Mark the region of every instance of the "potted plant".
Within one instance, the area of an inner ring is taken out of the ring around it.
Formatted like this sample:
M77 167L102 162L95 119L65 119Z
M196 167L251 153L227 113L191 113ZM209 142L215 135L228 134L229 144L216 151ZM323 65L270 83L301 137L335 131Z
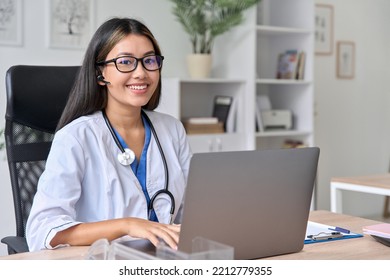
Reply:
M193 59L203 59L208 66L208 70L204 69L198 70L190 70L190 75L194 78L204 78L209 76L211 65L211 56L213 44L216 37L228 31L233 27L239 25L243 20L243 11L251 7L262 0L169 0L174 3L173 12L178 22L182 24L183 28L190 38L193 53L189 57L189 66L198 66L201 62L194 62Z

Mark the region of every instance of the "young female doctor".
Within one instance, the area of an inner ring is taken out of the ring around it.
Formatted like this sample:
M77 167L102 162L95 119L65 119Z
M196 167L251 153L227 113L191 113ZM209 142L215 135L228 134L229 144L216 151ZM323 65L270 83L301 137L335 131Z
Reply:
M161 92L161 70L164 58L154 37L147 27L140 22L130 18L113 18L102 24L95 33L87 49L83 63L58 126L44 172L39 181L38 188L27 224L26 235L30 251L73 245L88 245L101 238L111 240L128 237L149 239L155 246L161 238L174 249L177 245L180 226L172 223L179 211L182 201L188 174L191 153L182 124L171 116L153 111L158 105Z

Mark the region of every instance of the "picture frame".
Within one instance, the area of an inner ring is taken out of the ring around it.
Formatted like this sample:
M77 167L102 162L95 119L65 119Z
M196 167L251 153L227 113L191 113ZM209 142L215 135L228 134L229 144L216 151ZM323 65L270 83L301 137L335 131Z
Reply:
M94 29L95 17L95 1L91 0L48 0L47 8L48 20L47 18L48 34L48 47L51 48L80 49L85 49L89 42Z
M316 4L315 7L315 54L318 55L331 55L333 52L333 13L334 13L332 5L322 4Z
M0 45L18 46L22 46L22 36L23 16L22 12L23 8L23 4L22 0L0 0L0 4L2 13L0 15Z
M355 43L350 41L338 41L337 44L337 77L341 79L353 79L355 74Z

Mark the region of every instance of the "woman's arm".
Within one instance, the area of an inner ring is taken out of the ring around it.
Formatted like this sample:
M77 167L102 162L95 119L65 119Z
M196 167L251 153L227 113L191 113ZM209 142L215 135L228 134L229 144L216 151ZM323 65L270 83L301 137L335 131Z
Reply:
M63 244L76 245L90 245L97 240L103 238L107 239L111 241L126 235L137 238L144 238L150 240L156 247L160 238L167 243L170 247L176 249L179 237L180 227L179 225L168 225L137 218L121 218L117 219L96 222L79 224L57 233L51 241L50 245L53 247Z

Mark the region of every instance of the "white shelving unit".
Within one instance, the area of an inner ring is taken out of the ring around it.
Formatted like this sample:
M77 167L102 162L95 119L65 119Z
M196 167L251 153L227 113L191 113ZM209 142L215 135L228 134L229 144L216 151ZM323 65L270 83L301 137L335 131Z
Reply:
M230 96L233 97L234 103L231 109L232 113L229 115L228 124L229 129L226 133L208 134L189 134L189 140L193 152L207 152L224 151L243 150L247 148L245 130L241 124L245 122L244 110L245 90L246 81L234 79L204 79L200 80L190 79L164 78L162 82L162 98L159 110L170 114L181 120L192 117L212 117L214 97L218 95Z
M286 140L300 141L309 146L313 145L314 104L313 83L314 37L314 4L312 0L262 0L260 4L245 13L245 22L217 39L213 49L213 65L212 76L216 78L202 80L167 78L163 79L163 98L159 110L167 112L180 119L188 117L204 117L211 116L214 95L226 95L233 96L236 102L235 130L227 133L202 135L189 135L191 145L194 152L264 149L281 148ZM273 109L291 110L293 118L293 127L289 130L256 131L256 101L259 94L264 94L268 96ZM303 80L286 80L276 79L277 66L279 54L292 49L306 52L305 75Z
M293 118L293 126L292 130L264 131L255 133L256 149L280 148L288 140L300 141L309 146L313 145L314 102L313 85L314 27L313 21L314 15L314 3L310 0L263 0L256 9L256 45L255 49L256 73L253 89L255 98L259 95L267 95L271 103L272 109L291 110ZM305 75L303 80L286 80L276 79L278 55L287 50L294 50L306 52Z

